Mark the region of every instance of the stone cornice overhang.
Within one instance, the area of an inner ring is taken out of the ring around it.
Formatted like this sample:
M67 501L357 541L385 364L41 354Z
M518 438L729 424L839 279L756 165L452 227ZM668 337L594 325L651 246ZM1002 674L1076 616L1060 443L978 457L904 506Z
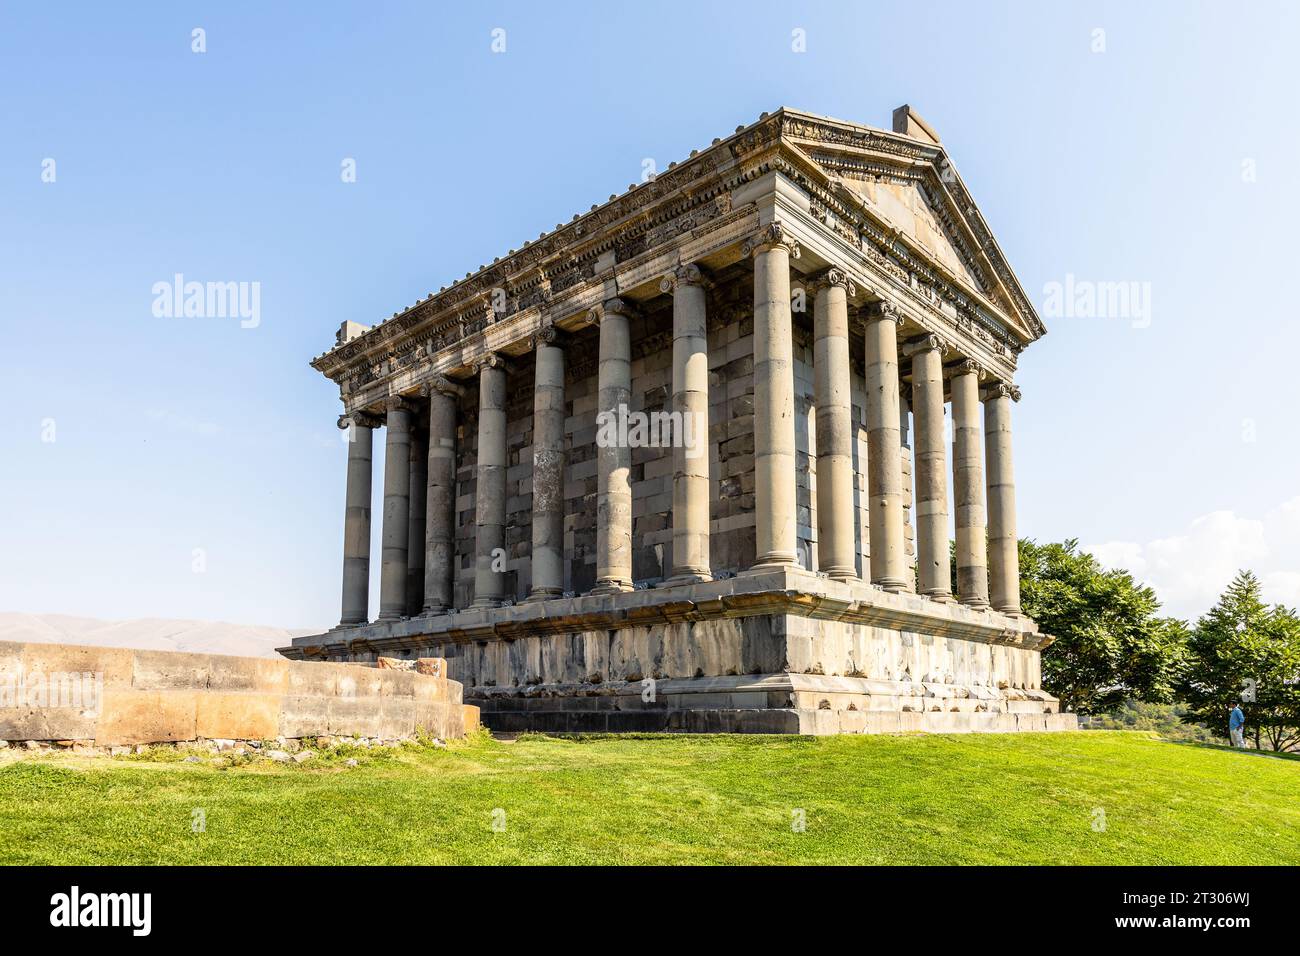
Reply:
M445 615L340 628L322 634L294 639L291 646L276 651L291 658L371 652L383 654L427 647L429 643L511 641L532 636L656 626L729 618L782 615L840 621L913 633L938 635L975 642L1041 650L1054 639L1038 632L1032 619L1012 618L987 610L976 611L959 604L941 604L919 595L890 593L863 583L834 582L800 570L776 571L675 588L642 590L616 595L587 595L488 609L468 609Z
M600 302L602 279L616 279L675 244L685 232L697 236L743 215L729 206L730 190L772 169L793 175L824 215L823 226L854 231L854 240L883 267L920 277L935 309L946 306L952 319L1008 352L1008 365L1014 369L1014 354L1044 331L942 148L899 135L782 108L628 191L414 305L312 361L312 366L340 385L345 397L358 385L398 378L403 368L429 365L431 371L455 373L484 351L509 347L536 331L544 313L555 317ZM991 288L1016 303L1019 326L985 294L935 260L834 178L808 150L832 164L851 160L922 180L950 211L944 219L973 272L990 278ZM965 216L952 211L965 205Z

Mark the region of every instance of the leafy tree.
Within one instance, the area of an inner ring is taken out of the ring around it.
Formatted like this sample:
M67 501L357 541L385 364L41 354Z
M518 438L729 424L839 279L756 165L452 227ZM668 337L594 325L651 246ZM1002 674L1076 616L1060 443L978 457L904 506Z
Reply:
M1250 571L1240 571L1214 607L1196 623L1188 644L1189 660L1180 694L1190 707L1185 719L1201 723L1220 732L1226 727L1228 706L1239 698L1247 718L1246 728L1258 748L1264 745L1275 751L1300 751L1300 621L1295 612L1280 605L1269 607L1263 602L1260 583Z
M1135 583L1128 571L1103 569L1091 554L1078 550L1077 539L1041 545L1024 538L1019 543L1022 608L1055 642L1043 651L1042 663L1044 687L1060 698L1063 709L1090 714L1116 706L1126 698L1134 697L1151 702L1171 702L1184 664L1188 625L1177 619L1157 617L1160 604L1151 588Z

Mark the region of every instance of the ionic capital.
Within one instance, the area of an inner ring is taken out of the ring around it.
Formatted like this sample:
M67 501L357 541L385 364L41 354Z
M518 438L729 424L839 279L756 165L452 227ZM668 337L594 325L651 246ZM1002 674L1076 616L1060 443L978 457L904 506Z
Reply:
M844 289L848 297L856 296L856 285L844 270L836 267L832 267L812 277L806 284L815 294L832 287L839 287Z
M393 395L385 399L380 403L382 408L387 412L398 411L415 412L416 408L413 402L407 397L400 395Z
M1000 398L1008 398L1017 403L1022 396L1019 388L1013 384L1004 382L994 382L981 388L980 397L982 401Z
M435 375L421 384L421 394L428 397L439 394L455 398L464 394L464 388L442 375Z
M707 288L711 284L698 265L690 263L680 265L661 279L660 288L661 293L671 293L679 286L698 286Z
M976 374L977 380L985 376L985 371L983 367L973 359L967 358L963 358L951 366L948 370L952 377L967 374Z
M911 357L917 354L928 351L937 351L941 358L950 350L951 346L939 336L934 334L928 334L903 342L901 349L901 354L906 357Z
M489 352L475 360L472 364L475 371L481 374L484 370L491 369L499 369L508 373L510 370L509 365L504 357L498 353L493 352Z
M379 416L360 410L340 415L337 421L337 427L341 430L346 430L352 427L376 428L382 426L383 422Z
M894 302L884 299L869 302L864 309L867 321L889 320L901 326L905 317L902 311Z
M796 239L790 235L784 226L780 221L774 221L755 234L744 240L742 244L742 255L747 258L757 252L763 252L779 246L784 248L788 251L790 258L795 259L799 258L801 253L800 247Z
M543 326L530 337L530 347L535 350L543 345L558 347L563 347L566 343L566 337L551 324Z
M625 299L615 297L604 301L600 306L591 308L585 317L586 323L590 325L599 325L607 315L615 315L630 319L638 314L634 306Z

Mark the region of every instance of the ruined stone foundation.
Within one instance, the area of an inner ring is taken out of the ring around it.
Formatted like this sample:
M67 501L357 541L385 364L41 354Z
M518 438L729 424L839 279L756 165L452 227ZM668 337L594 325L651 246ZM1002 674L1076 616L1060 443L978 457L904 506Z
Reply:
M916 731L938 732L1074 730L1076 716L1058 713L1058 701L1040 687L1040 652L1050 640L1028 619L887 591L858 582L839 582L799 570L780 569L698 584L542 601L348 628L300 639L280 653L305 659L366 660L381 656L447 658L450 677L464 685L466 701L479 705L484 723L494 730L562 733L655 731L823 734Z
M463 705L460 685L447 679L442 661L426 661L422 671L350 664L313 665L289 660L75 645L0 642L0 746L5 741L105 747L206 741L360 737L390 740L409 738L421 732L444 739L459 738L477 727L477 708Z

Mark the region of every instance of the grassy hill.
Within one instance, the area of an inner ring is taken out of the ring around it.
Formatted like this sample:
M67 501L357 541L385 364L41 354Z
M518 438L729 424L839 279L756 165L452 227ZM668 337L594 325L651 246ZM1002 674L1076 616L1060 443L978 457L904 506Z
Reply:
M558 739L528 736L510 743L482 737L444 749L411 745L387 752L344 748L303 764L183 762L174 751L110 760L61 755L33 758L0 751L0 863L485 863L867 863L1300 864L1300 761L1163 740L1136 733L1092 731L1062 734L801 738L653 736ZM191 831L196 808L205 811L206 832ZM803 813L803 833L792 826Z

